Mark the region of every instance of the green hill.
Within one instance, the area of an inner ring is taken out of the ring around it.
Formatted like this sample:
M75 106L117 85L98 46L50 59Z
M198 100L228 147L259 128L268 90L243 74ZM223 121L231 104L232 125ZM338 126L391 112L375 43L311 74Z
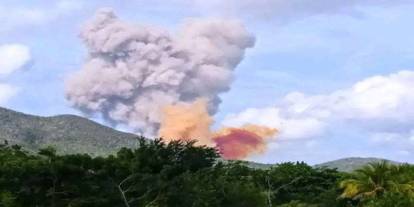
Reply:
M389 162L393 164L401 164L401 163L389 160L377 158L366 158L356 157L352 157L350 158L346 158L332 161L323 163L321 164L315 165L315 167L322 167L335 169L334 168L338 169L338 171L347 172L351 172L361 167L370 163L375 163L384 161Z
M122 147L133 147L137 145L137 135L121 132L94 122L88 119L73 115L63 115L47 117L35 116L22 113L0 107L0 141L3 142L6 140L11 144L18 144L29 150L35 150L47 146L53 146L61 153L88 153L92 155L104 155L115 152Z
M318 168L324 168L337 169L338 171L345 172L351 172L366 165L370 163L376 163L384 161L394 164L403 164L401 163L389 160L377 158L367 158L355 157L351 157L349 158L345 158L327 162L319 164L314 165L313 167ZM266 164L248 161L242 161L240 162L252 168L261 169L268 169L278 164Z

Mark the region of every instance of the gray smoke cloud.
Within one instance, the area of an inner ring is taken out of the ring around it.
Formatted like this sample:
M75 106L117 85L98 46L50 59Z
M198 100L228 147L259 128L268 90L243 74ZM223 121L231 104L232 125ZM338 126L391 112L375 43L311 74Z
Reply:
M254 46L255 39L240 22L215 19L191 19L184 22L176 34L172 35L164 29L152 26L130 24L119 19L110 8L98 10L94 18L85 24L80 36L88 50L88 56L82 68L70 76L66 81L66 97L72 106L89 115L99 114L112 125L124 124L145 135L154 136L159 128L161 107L182 102L191 102L199 98L204 98L208 101L210 114L214 114L218 109L220 102L219 94L228 91L233 78L233 71L242 60L246 49Z

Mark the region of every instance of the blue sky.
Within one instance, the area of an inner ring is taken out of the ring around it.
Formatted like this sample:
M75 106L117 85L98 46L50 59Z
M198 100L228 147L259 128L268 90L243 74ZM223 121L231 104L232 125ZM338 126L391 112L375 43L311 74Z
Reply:
M80 0L42 1L6 1L0 3L0 23L4 26L0 30L0 47L5 51L13 50L15 56L0 61L0 71L7 67L14 71L0 75L0 105L20 111L44 116L66 113L82 114L69 106L64 95L64 83L67 76L80 69L87 54L86 49L78 37L82 25L101 7L111 7L121 19L131 22L161 26L173 31L184 19L192 17L215 17L239 19L256 38L257 42L254 48L248 50L245 57L235 72L235 79L229 92L221 94L223 101L216 116L216 124L235 125L256 120L287 130L304 131L296 136L283 133L271 143L266 154L253 156L252 161L270 162L302 160L313 163L349 156L370 156L383 157L396 160L414 162L412 154L414 147L414 113L409 107L414 105L414 93L410 89L413 84L414 52L414 29L411 24L414 20L414 5L408 1L376 1L368 0L343 2L323 0L309 1L303 0L285 1L281 0L259 1L243 0L238 3L215 1L210 2L178 0L168 1L155 0L150 4L140 0L124 1L84 1ZM291 112L291 107L305 104L312 105L298 112ZM261 114L273 114L266 110L273 110L276 117L262 118ZM358 84L368 89L361 95L356 88ZM339 97L346 99L338 107L326 103L342 101ZM316 115L315 109L334 115ZM24 58L25 48L30 51L30 60ZM10 66L5 63L12 60L18 63ZM242 116L246 111L251 110L249 115ZM295 92L300 96L287 96ZM370 100L375 103L366 105ZM372 77L381 77L378 81ZM344 95L335 95L344 91ZM309 124L314 127L309 131ZM291 128L290 123L296 127Z

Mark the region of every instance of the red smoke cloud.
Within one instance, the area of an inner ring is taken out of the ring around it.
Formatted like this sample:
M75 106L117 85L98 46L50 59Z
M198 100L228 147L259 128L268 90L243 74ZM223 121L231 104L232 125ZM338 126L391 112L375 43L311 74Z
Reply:
M213 138L219 151L223 158L233 160L245 158L253 152L261 152L265 149L266 143L263 137L261 137L254 133L243 129L231 129L230 133L225 135L219 136Z

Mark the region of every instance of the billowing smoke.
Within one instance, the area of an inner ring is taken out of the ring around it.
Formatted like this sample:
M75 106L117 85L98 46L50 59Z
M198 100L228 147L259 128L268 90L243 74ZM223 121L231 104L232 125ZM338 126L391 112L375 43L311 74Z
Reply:
M188 104L171 105L166 107L163 111L163 116L159 135L168 140L183 139L181 140L196 139L200 145L205 145L213 147L217 147L223 158L228 159L242 159L248 157L249 155L261 153L266 149L267 139L272 138L276 135L277 131L276 129L255 125L246 125L240 128L223 128L216 132L211 131L211 126L213 123L213 118L208 114L206 102L205 100L196 100L194 103Z
M242 159L252 154L262 152L266 146L266 139L275 135L276 130L264 127L249 125L238 129L234 128L223 129L218 132L211 131L211 127L214 122L212 116L218 109L220 102L219 94L228 90L233 78L233 71L243 58L246 49L253 46L255 41L253 36L237 21L209 20L194 19L186 21L175 35L171 35L165 30L155 27L129 24L119 20L111 10L103 9L98 11L95 17L87 23L80 35L88 49L89 53L83 68L74 74L67 80L66 97L73 106L90 115L98 114L113 125L124 124L145 135L152 136L160 136L168 141L176 139L196 139L198 144L218 148L223 157L229 159Z
M208 114L206 105L207 104L206 100L201 99L189 104L182 104L166 106L163 110L163 114L162 118L161 127L159 132L159 136L167 140L182 139L197 139L198 144L212 146L213 144L211 138L212 134L210 128L213 123L213 118Z
M66 96L69 102L76 108L89 115L99 115L113 125L127 125L136 131L148 136L155 136L159 129L164 109L169 113L175 113L166 107L191 103L202 97L208 105L207 109L209 116L217 112L220 101L219 94L228 91L233 77L233 71L243 58L246 49L254 46L255 39L240 22L234 21L211 19L192 19L185 22L174 35L161 28L150 26L129 24L119 19L111 9L100 9L94 18L85 25L80 35L86 46L89 54L83 67L66 81Z

